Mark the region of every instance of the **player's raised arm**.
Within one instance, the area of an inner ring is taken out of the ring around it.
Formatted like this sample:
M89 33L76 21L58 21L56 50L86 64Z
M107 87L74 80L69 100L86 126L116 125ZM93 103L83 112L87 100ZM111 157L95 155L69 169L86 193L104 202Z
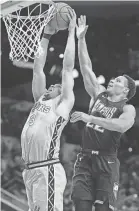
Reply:
M96 98L96 96L100 93L106 89L98 83L95 73L93 72L92 65L88 52L85 37L85 35L87 31L88 27L86 24L86 16L81 16L78 20L77 32L78 44L78 54L80 66L81 71L83 78L85 88L88 93L91 97Z
M64 55L63 63L62 78L62 91L61 96L62 100L61 109L63 105L66 108L64 109L63 107L63 112L65 112L65 116L68 116L74 104L75 99L74 97L73 88L74 86L73 71L75 59L75 33L76 19L76 15L73 9L71 13L70 11L70 17L69 31L67 43Z
M32 89L34 100L37 101L45 91L46 89L46 79L45 75L43 71L45 64L47 56L47 52L50 38L55 33L55 29L52 29L51 25L50 27L50 23L48 23L44 30L44 33L41 40L42 53L39 58L36 56L34 63L33 74Z

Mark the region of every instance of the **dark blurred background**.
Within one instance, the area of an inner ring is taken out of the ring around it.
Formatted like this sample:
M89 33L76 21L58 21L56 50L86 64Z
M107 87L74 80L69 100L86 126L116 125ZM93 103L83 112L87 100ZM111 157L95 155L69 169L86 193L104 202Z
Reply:
M118 156L121 163L120 188L117 206L117 211L139 211L139 122L139 1L126 2L98 1L66 1L76 12L78 17L86 14L89 27L86 38L88 48L94 70L100 83L106 86L110 78L123 74L127 74L136 80L137 90L136 96L129 102L136 107L137 116L135 124L121 139L121 145ZM20 137L21 131L33 104L33 99L31 90L32 72L32 64L27 62L28 68L23 68L9 60L9 56L10 48L6 29L2 20L1 23L1 86L2 86L1 126L2 140L1 138L2 160L1 180L2 182L2 211L21 210L27 210L26 195L21 175L20 156L21 158ZM74 210L70 197L71 189L71 182L73 171L73 166L80 147L80 135L81 125L77 123L73 124L68 123L62 134L61 141L61 161L65 169L67 175L68 181L64 196L64 211L70 211ZM66 44L68 31L61 31L51 38L46 65L44 71L47 78L47 87L60 81L63 56ZM76 52L75 70L74 68L75 85L74 89L76 100L74 109L87 112L90 98L84 89L82 77L80 71L77 53Z

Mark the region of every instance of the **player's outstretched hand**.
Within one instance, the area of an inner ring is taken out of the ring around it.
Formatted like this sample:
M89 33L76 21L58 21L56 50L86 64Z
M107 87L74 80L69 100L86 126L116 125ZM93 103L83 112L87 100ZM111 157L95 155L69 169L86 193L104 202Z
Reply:
M74 123L78 121L82 121L86 123L89 122L89 115L82 112L76 112L78 111L74 112L71 116L70 121L72 123Z
M73 10L69 10L69 12L68 17L70 21L68 31L69 29L69 33L71 30L74 30L76 26L76 14L74 10L72 9Z
M76 27L76 34L78 39L83 38L84 38L88 28L88 25L86 25L86 16L82 16L82 14L79 19L78 17L78 25Z

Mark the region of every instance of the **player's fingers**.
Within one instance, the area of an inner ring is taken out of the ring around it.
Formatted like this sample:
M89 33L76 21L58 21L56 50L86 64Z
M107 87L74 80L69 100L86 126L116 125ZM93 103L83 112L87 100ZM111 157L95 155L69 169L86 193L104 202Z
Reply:
M84 25L86 25L86 16L84 16Z
M72 117L70 120L70 122L75 122L77 119L78 118Z
M68 17L69 15L72 20L73 16L73 10L71 9L67 10L69 11L68 13Z
M78 26L82 25L81 24L81 18L78 18Z
M73 12L73 17L76 18L76 14L74 9L72 10Z
M72 20L74 17L74 10L72 9L73 10L69 10L69 14Z
M75 112L71 115L71 118L74 118L72 119L80 117L80 112Z
M72 19L70 15L68 13L67 15L69 19L70 22Z
M70 121L71 122L73 123L79 121L80 119L80 117L73 117L75 118L71 118Z
M84 24L84 17L85 16L81 15L81 23Z
M70 118L72 122L73 121L76 119L76 116L73 116Z
M74 123L78 120L70 120L71 123Z
M82 23L83 16L81 14L80 19L81 25Z
M80 26L82 23L82 19L80 15L79 22Z
M76 111L72 113L71 116L73 116L79 113L79 112Z

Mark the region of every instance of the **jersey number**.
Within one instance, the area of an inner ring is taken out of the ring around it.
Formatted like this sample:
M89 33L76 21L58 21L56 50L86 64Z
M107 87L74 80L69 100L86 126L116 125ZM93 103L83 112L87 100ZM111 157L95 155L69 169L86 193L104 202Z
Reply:
M29 124L31 127L34 123L36 118L36 115L34 113L33 115L31 115L29 120Z
M92 123L87 123L87 125L85 126L90 127L99 132L103 133L104 132L104 128L98 125L96 125Z

